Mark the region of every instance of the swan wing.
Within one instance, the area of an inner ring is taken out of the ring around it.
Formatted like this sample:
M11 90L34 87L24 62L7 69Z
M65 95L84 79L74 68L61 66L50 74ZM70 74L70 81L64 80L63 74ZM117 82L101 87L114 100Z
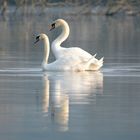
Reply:
M80 57L78 58L82 60L80 61L87 61L93 56L91 54L87 52L82 49L77 47L65 48L61 47L61 51L60 49L58 53L59 56L57 57L67 57L71 56L76 57Z
M48 64L44 63L42 64L43 70L47 70L60 71L64 71L68 70L75 71L75 70L79 63L80 65L81 61L78 57L68 56L70 57L62 57L58 59L57 59L53 62Z
M75 57L77 57L77 63L76 61L73 65L73 69L77 70L75 71L91 70L95 71L100 69L103 65L103 63L104 57L103 57L100 59L99 60L95 58L96 56L96 54L92 56L92 55L85 51L79 48L75 48L75 51L74 49L71 51L71 55L74 54L74 51L76 55Z
M103 65L104 57L103 57L100 59L99 60L93 57L90 61L89 59L88 66L88 68L86 69L91 70L95 71L100 69Z
M95 71L100 69L103 65L103 59L105 58L102 58L99 60L94 57L93 55L92 58L91 57L88 61L84 62L86 61L83 62L82 60L80 64L79 62L78 64L74 66L76 71Z
M61 57L57 59L53 62L48 64L43 63L43 70L59 71L78 71L93 70L98 70L102 67L103 63L103 58L102 58L99 60L95 58L95 55L91 57L89 58L91 59L86 60L86 58L83 62L83 59L80 59L79 56L74 55L74 56L72 55L67 56Z

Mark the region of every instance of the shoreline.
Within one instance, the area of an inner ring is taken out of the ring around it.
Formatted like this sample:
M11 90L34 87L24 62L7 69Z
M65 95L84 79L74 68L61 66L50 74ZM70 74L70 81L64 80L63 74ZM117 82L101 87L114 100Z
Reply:
M1 13L1 16L19 15L38 15L51 13L56 14L60 13L58 14L79 15L91 15L112 16L117 16L121 15L126 16L140 16L140 6L139 8L126 6L102 6L98 5L93 7L94 6L89 6L91 7L85 5L81 6L67 6L61 5L55 6L57 5L53 5L48 7L35 6L37 7L30 6L26 6L18 7L18 8L15 6L8 6L4 13Z

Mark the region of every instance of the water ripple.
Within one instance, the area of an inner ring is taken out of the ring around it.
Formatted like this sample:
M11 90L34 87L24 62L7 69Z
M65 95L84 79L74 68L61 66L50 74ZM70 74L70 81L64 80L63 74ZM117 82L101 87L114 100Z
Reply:
M0 69L0 76L31 76L32 77L37 76L41 76L42 75L42 71L41 68L10 68L6 69Z
M135 77L140 77L140 66L113 66L115 67L103 68L103 70L102 70L104 75L107 76L135 76L133 77L137 76Z

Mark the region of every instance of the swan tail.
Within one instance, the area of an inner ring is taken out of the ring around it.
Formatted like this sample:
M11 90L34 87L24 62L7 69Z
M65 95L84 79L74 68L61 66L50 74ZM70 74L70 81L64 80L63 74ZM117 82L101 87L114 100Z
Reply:
M103 56L98 62L101 68L103 66L104 58Z
M97 56L97 52L96 54L92 57L96 57Z
M100 69L103 65L103 62L104 58L103 57L99 60L97 60L94 56L96 55L92 56L93 57L88 60L89 61L79 63L79 64L73 66L72 69L75 71L86 71L84 70L89 71L96 71Z
M88 68L89 70L93 70L94 71L98 70L103 66L104 58L103 56L100 60L98 60L94 63L90 63L89 67Z
M105 57L102 57L98 62L102 64L103 66L104 58Z
M76 71L82 71L89 70L89 68L92 63L96 63L96 60L95 55L93 56L88 60L83 62L83 61L80 63L76 65ZM72 69L75 68L75 64L72 68Z

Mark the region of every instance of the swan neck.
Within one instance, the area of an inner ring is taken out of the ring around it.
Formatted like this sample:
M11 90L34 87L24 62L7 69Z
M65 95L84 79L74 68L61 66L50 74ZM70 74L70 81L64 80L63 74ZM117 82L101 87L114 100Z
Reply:
M49 44L50 46L49 41L47 37L44 39L44 56L43 63L48 63L49 53L50 51Z
M62 31L60 35L54 40L53 44L57 44L57 46L60 46L62 42L63 42L68 38L70 31L68 23L65 22L59 26L62 28Z

